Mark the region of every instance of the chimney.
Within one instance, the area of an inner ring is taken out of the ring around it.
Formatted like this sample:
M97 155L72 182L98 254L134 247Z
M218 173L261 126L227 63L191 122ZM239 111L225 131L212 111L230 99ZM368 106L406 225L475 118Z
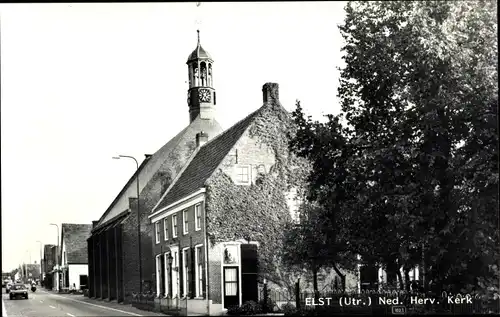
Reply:
M263 93L263 99L264 103L271 102L279 102L279 85L276 83L268 83L264 84L262 89Z
M196 147L199 147L206 143L208 140L208 134L204 133L206 132L201 131L201 132L196 134Z
M92 221L92 228L95 228L97 225L99 221Z

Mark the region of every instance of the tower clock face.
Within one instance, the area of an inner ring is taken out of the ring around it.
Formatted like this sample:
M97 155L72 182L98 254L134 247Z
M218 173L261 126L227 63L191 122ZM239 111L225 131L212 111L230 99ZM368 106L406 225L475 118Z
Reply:
M200 89L199 92L199 101L202 102L209 102L211 101L211 97L210 90L206 89Z

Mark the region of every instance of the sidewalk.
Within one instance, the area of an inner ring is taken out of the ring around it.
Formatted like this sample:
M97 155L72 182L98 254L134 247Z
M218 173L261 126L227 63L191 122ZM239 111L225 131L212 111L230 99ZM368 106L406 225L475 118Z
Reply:
M111 301L97 299L93 299L86 297L81 294L65 294L59 293L52 290L42 289L39 291L66 298L74 300L104 307L129 313L136 316L160 316L164 317L170 315L148 311L138 309L129 304L124 304Z

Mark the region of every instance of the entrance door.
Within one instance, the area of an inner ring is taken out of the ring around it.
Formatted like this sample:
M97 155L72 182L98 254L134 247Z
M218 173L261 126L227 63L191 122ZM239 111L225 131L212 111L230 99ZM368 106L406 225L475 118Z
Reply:
M88 289L88 276L86 275L80 275L79 277L80 289Z
M375 266L371 264L365 264L367 265L362 265L360 269L360 276L361 290L378 290L378 268Z
M238 277L239 277L238 267L224 267L224 277L223 275L224 283L224 309L232 306L239 306L239 281Z

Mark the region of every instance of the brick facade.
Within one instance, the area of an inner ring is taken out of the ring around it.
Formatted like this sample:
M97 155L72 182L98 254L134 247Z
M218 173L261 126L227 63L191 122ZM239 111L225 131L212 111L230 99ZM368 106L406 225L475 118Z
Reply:
M182 252L183 248L189 248L189 255L188 260L189 272L188 270L190 284L189 287L190 293L187 298L196 298L195 290L196 288L195 270L196 272L195 263L194 248L198 245L202 245L202 254L205 254L205 241L203 215L204 206L203 202L199 202L157 221L160 230L159 243L156 243L155 223L151 224L151 230L153 238L152 243L154 258L159 255L163 256L166 252L170 252L170 248L174 246L178 247L180 256L179 261L180 272L179 270L180 288L181 294L184 292L183 285L185 263L183 263ZM199 204L201 213L200 228L197 232L195 228L195 206ZM184 235L183 228L183 214L185 210L187 213L187 219L188 233ZM177 237L173 236L172 220L175 215L177 218ZM156 262L154 265L153 281L156 283L157 279L156 274ZM169 240L165 240L165 224L168 229L167 233ZM202 276L205 276L205 270L203 265ZM200 261L204 261L203 257ZM204 294L204 286L202 292Z
M258 135L252 133L252 127L263 123L263 121L255 121L256 117L270 115L256 111L213 140L201 146L186 167L176 182L163 196L151 215L151 232L155 240L156 231L155 222L159 223L160 235L159 244L153 243L153 252L155 256L165 252L173 243L179 246L179 250L190 245L190 241L182 233L182 210L187 209L192 218L194 211L195 197L203 191L205 207L201 209L203 213L208 210L207 218L211 221L206 228L202 222L202 235L198 238L197 233L188 235L193 239L193 244L206 244L205 239L209 239L215 236L212 226L215 213L211 215L213 203L218 201L218 195L223 193L227 187L221 186L211 186L215 184L225 184L230 179L231 186L252 186L261 174L273 173L273 168L277 167L277 154L274 149ZM227 237L227 241L214 240L215 245L211 242L207 251L208 287L208 299L211 304L210 313L215 314L222 312L225 306L237 304L241 304L243 300L257 300L258 294L258 245L245 240L247 236L239 236L237 232ZM235 244L240 253L237 263L227 265L238 267L239 277L239 282L236 296L224 297L224 269L223 258L226 243ZM172 211L178 216L178 223L179 239L171 239L171 227ZM275 121L264 121L269 126L267 131L273 131L277 129L286 128L286 122L280 118ZM224 232L226 227L230 227L238 222L238 218L223 218L223 222L216 225ZM170 235L168 241L164 241L164 222L162 217L166 217ZM264 94L266 102L273 102L277 97L277 93ZM222 213L236 206L218 205L216 210ZM242 258L242 243L253 247L245 249L245 259ZM259 201L269 199L258 192L256 195ZM279 107L277 117L286 112ZM248 179L242 174L242 170L248 170ZM205 227L208 232L208 237L204 237ZM278 177L277 182L286 181ZM238 208L242 215L246 212ZM231 198L225 203L232 203ZM272 122L278 122L275 127ZM246 197L251 200L256 197ZM243 269L246 274L243 278ZM191 217L190 224L194 222ZM286 196L284 191L281 196Z

